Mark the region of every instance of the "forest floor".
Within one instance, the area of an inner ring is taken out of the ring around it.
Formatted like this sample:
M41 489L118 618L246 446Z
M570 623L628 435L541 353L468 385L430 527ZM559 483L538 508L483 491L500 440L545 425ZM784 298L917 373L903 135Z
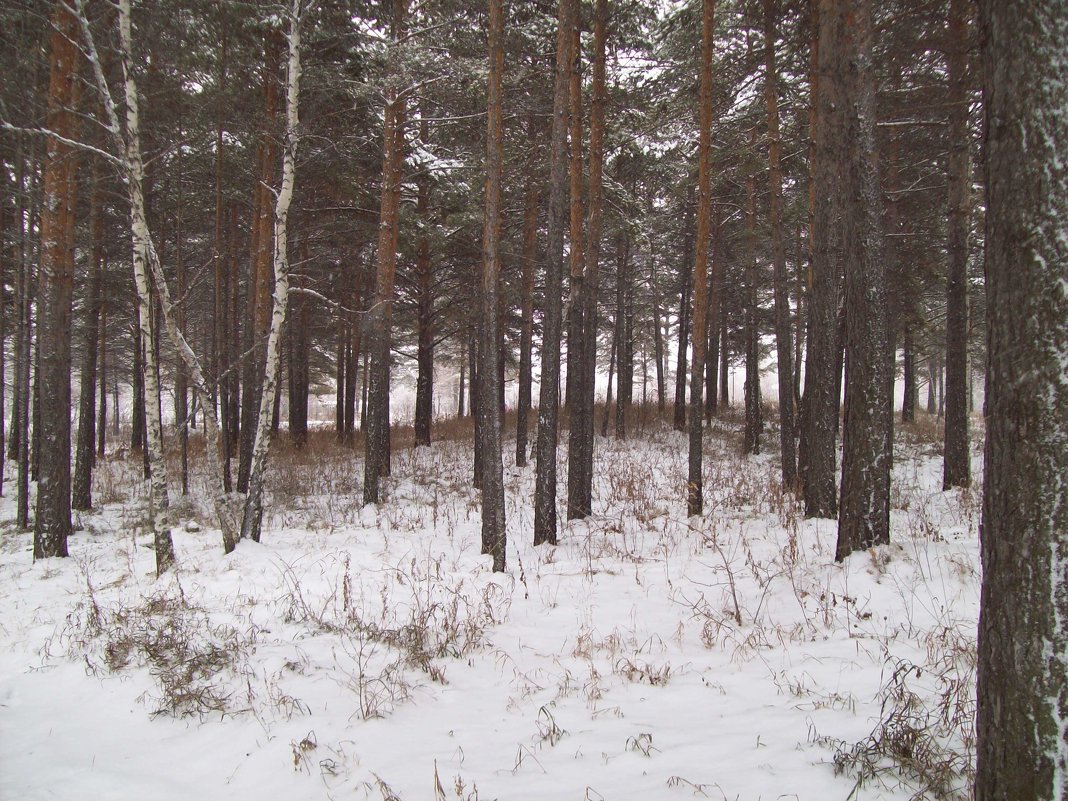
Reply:
M0 799L188 800L193 799L488 799L544 801L594 799L857 799L968 798L973 761L975 639L979 589L979 492L941 492L941 459L931 423L897 431L891 544L834 563L836 522L806 519L778 482L777 454L743 458L737 421L717 421L706 437L706 515L685 518L686 438L655 420L627 441L597 439L594 517L564 525L558 546L531 546L534 470L506 457L508 572L494 575L480 554L479 496L470 488L471 446L455 439L419 449L398 447L382 506L360 508L361 459L323 433L305 453L277 447L262 543L244 542L226 557L212 522L203 475L194 472L190 496L176 503L178 570L156 580L138 458L102 460L94 482L99 510L80 516L68 559L31 561L31 535L16 531L11 497L0 504Z

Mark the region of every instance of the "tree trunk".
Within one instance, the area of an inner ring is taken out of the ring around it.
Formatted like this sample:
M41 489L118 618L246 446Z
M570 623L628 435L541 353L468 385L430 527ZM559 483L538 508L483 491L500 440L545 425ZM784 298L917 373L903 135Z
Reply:
M87 17L79 15L83 44L93 70L95 84L106 111L106 126L114 141L116 152L124 155L115 159L124 175L130 202L134 274L142 320L141 325L154 360L151 331L145 331L151 299L148 277L149 272L158 291L162 316L170 337L191 377L199 405L205 412L206 451L215 486L213 500L227 553L234 548L235 523L223 485L222 449L217 418L206 411L210 408L210 395L201 365L175 321L173 301L147 223L143 191L143 168L141 156L137 89L131 72L132 40L130 0L119 0L119 23L126 110L125 137L119 123L117 105L111 94ZM162 429L158 424L151 427L150 445L153 460L161 468L153 471L152 503L157 572L169 569L174 559L169 529L165 527L167 503L165 464L162 458ZM158 374L155 369L146 369L149 394L155 391L154 416L157 423L159 415Z
M399 218L399 210L404 154L405 99L391 80L387 86L383 136L383 161L379 231L374 303L364 318L364 335L367 340L370 359L363 492L364 504L379 503L380 477L389 474L390 445L389 400L392 324ZM404 35L408 0L393 0L392 40L397 43Z
M971 172L967 69L969 0L951 0L950 5L947 45L948 114L950 151L948 161L948 187L946 345L945 354L946 376L946 404L943 488L964 487L970 485L970 457L968 423L968 249Z
M613 336L609 364L608 378L606 390L606 399L602 417L601 428L600 433L602 437L607 437L610 417L610 411L613 405L613 380L615 375L615 371L617 350L617 342L615 336Z
M487 168L481 287L481 333L480 402L482 421L479 448L483 453L482 474L482 550L493 555L493 572L504 572L506 563L505 505L501 446L501 410L498 401L500 382L498 367L499 288L500 280L501 185L504 167L502 117L502 89L504 18L502 0L489 0L488 45L489 67L487 98Z
M721 320L723 313L724 284L726 267L724 260L724 249L722 245L723 223L722 209L718 204L715 208L714 229L711 257L712 262L709 286L707 350L705 356L705 418L709 421L718 413L719 363L721 341Z
M654 355L657 391L657 400L658 412L663 413L666 408L665 357L663 318L656 266L656 256L655 252L651 247L649 256L650 284L652 295L652 308L653 316L652 321L654 348Z
M23 190L19 195L19 249L20 267L19 286L20 324L18 382L20 388L16 434L12 439L17 447L17 506L16 519L18 528L26 531L29 527L30 441L29 422L31 390L31 355L34 324L32 306L33 286L32 269L27 251L27 238L34 225L36 198L35 176L36 147L31 145L29 177L24 174L25 160L19 159L19 183ZM24 193L29 195L30 201L27 209L22 198Z
M271 320L272 214L272 189L277 171L278 151L274 129L279 112L278 78L281 50L278 31L273 29L266 34L263 74L264 113L257 154L257 169L253 200L248 290L246 301L246 356L243 362L239 458L237 487L240 492L248 493L259 409L264 391L265 345Z
M744 453L751 454L760 454L763 425L759 356L759 317L756 254L756 175L751 171L747 178L747 204L745 216L746 235L745 278L746 299L745 306L745 365L744 404L745 408ZM751 130L750 145L755 151L756 128Z
M703 450L702 446L703 416L702 394L704 387L703 374L707 344L708 270L708 251L711 228L711 155L713 39L715 0L702 0L702 21L701 73L699 93L698 191L696 247L692 280L693 286L693 354L691 364L690 395L687 512L689 516L701 515L703 511Z
M188 495L189 481L189 456L188 447L189 425L189 398L187 372L183 363L179 360L175 367L175 425L179 444L181 492L183 496ZM175 257L177 292L179 301L176 309L176 323L182 331L186 330L187 278L186 269L183 257L183 224L182 158L183 148L179 148L177 156L175 235L176 248Z
M846 114L843 147L847 181L839 193L845 200L842 237L847 244L845 290L847 370L841 494L836 559L843 560L849 553L889 542L892 402L892 377L886 302L885 269L881 245L881 197L875 147L875 76L871 65L873 16L870 0L852 0L841 5L822 28L829 34L824 47L836 56L836 68L828 78L840 82Z
M106 449L108 416L107 389L107 317L108 307L106 299L98 296L99 318L98 330L95 332L98 339L98 380L99 390L98 417L96 430L97 440L95 444L97 458L104 458ZM117 416L117 409L112 413Z
M575 0L560 0L558 11L557 52L554 85L553 114L550 149L550 189L547 232L545 291L538 428L537 432L535 504L533 541L535 545L544 543L557 544L556 484L560 369L561 311L560 304L563 266L563 241L567 219L567 144L569 75L571 62L571 46L577 13Z
M71 355L70 351L77 182L77 152L72 146L49 136L44 167L42 209L40 219L40 256L38 280L38 336L39 350L38 386L40 410L40 454L33 548L33 559L68 556L67 539L71 532L71 430ZM68 140L76 139L79 126L76 111L81 85L78 79L77 21L63 4L57 3L51 17L50 62L47 120L48 129Z
M915 413L917 402L917 388L914 347L911 323L905 322L903 336L903 384L902 407L902 422L911 423L915 422Z
M288 237L288 213L294 190L298 131L299 95L301 71L300 49L301 45L302 0L293 0L289 12L288 52L285 97L286 121L284 134L282 182L276 198L273 216L273 255L274 291L265 357L264 380L256 422L248 491L246 496L241 527L241 537L259 542L262 524L264 480L271 438L271 415L279 387L280 347L288 304L289 282Z
M676 431L686 431L686 389L687 353L690 322L692 275L692 267L694 255L693 213L694 203L694 194L691 187L686 204L682 264L680 270L680 302L678 322L678 340L673 424Z
M92 508L92 474L95 458L96 430L96 391L101 293L101 283L105 260L103 235L104 227L102 179L98 165L94 164L89 220L90 236L89 294L86 301L85 356L81 371L78 425L76 444L75 467L72 484L72 510L86 510Z
M986 122L985 163L986 183L987 370L985 472L981 527L982 583L978 649L976 801L1064 801L1068 796L1068 485L1068 385L1066 381L1068 298L1064 290L1068 269L1068 243L1063 232L1068 213L1068 123L1064 66L1068 59L1068 11L1063 0L1036 0L1024 6L981 0L980 13Z
M616 335L617 345L617 379L615 427L615 436L620 439L626 439L633 394L633 349L632 326L633 315L630 267L630 246L629 235L625 230L619 232L616 237L617 291Z
M213 289L212 370L215 380L213 395L213 408L221 421L221 433L224 449L224 480L226 492L231 491L229 467L230 419L230 381L228 372L231 368L229 338L235 334L229 324L229 284L226 234L228 230L223 197L225 140L224 136L225 106L222 101L227 91L228 40L227 17L222 15L223 25L219 55L219 72L218 81L220 100L216 109L215 150L215 192L213 260Z
M518 387L516 450L516 466L526 466L528 457L528 419L532 404L532 356L535 278L537 250L538 216L540 193L533 175L533 162L529 169L525 197L525 205L522 250L521 257L522 273L520 355ZM533 160L537 156L535 122L528 122L528 136Z
M844 140L845 111L837 82L826 76L840 67L827 41L832 32L838 7L834 2L811 4L814 19L813 56L814 67L811 77L814 112L811 125L814 142L812 174L814 204L811 236L813 244L804 394L800 447L801 459L800 476L806 516L830 518L837 515L837 494L836 475L838 400L836 392L836 355L838 351L838 329L837 322L843 242L835 222L839 212L843 157L840 145Z
M765 94L767 106L771 233L774 276L773 280L780 434L780 463L783 487L793 491L797 483L795 444L795 414L793 402L793 349L789 299L789 281L787 273L783 219L783 186L778 104L779 84L775 47L777 36L777 3L773 0L763 0L765 51Z
M430 217L430 184L424 174L418 182L417 214L422 222L423 230L420 236L416 266L417 288L417 375L414 424L415 444L426 446L431 444L431 427L433 412L433 331L434 300L432 292L432 264L427 232L432 223ZM420 139L424 146L428 145L429 133L428 124L423 112L420 121Z
M597 303L600 278L599 269L603 203L602 198L606 91L605 72L605 57L607 34L607 0L596 0L594 25L594 55L591 108L589 196L585 271L580 284L582 291L577 299L581 306L581 357L576 364L578 373L570 416L568 490L568 519L584 518L592 513L593 462L594 448L594 405L598 327Z
M568 303L565 403L569 418L578 392L577 386L581 371L583 332L584 258L583 241L583 153L581 38L580 33L581 23L578 12L572 33L571 54L571 68L569 78L569 207L570 214L569 241L569 285L570 297ZM571 513L570 508L571 476L569 471L569 520Z

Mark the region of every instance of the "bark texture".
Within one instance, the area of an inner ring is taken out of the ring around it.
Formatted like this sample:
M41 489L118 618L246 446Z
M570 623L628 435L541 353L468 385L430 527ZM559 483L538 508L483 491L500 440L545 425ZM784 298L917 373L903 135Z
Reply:
M702 0L702 23L701 72L699 94L698 190L697 197L697 234L692 282L693 286L693 352L691 362L690 395L688 421L689 437L687 511L690 516L703 514L703 402L705 351L707 345L708 267L708 256L711 222L711 149L713 40L715 0Z
M846 203L840 221L847 254L845 276L846 360L845 412L841 496L836 557L839 561L852 552L889 541L889 504L891 461L892 383L884 267L881 250L881 196L875 150L875 86L872 59L872 6L869 0L854 0L842 3L828 14L832 34L825 49L836 52L841 72L832 73L831 80L840 81L846 113L843 144L847 179L841 194Z
M543 543L557 544L557 515L556 500L561 328L561 295L563 264L563 241L567 219L567 137L572 31L576 15L575 0L559 0L553 112L550 147L551 161L546 253L545 299L536 457L535 509L533 540L535 545Z
M580 357L576 364L577 375L570 414L568 492L568 519L584 518L592 513L593 460L594 446L594 400L598 328L597 309L602 211L605 105L606 100L605 57L607 34L607 0L597 0L594 21L594 54L591 103L588 212L585 262L580 295L577 300L581 305Z
M774 0L763 0L765 51L765 96L767 111L771 241L774 276L773 280L780 436L780 464L783 487L793 490L797 485L794 394L793 389L793 348L789 301L789 281L787 273L783 219L783 185L778 104L779 80L776 56L778 5Z
M77 197L77 154L72 146L49 136L44 164L43 200L40 218L40 254L38 278L38 330L39 362L36 385L39 389L40 431L41 444L33 546L34 559L68 556L67 539L71 531L71 386L71 330L75 224ZM77 139L79 83L77 72L77 21L63 3L57 3L53 12L49 57L50 69L47 116L48 128L68 140Z
M812 120L813 152L813 183L812 258L809 299L809 313L800 451L801 457L800 473L806 516L831 518L837 514L836 441L839 397L836 391L837 315L843 242L835 223L844 177L843 151L845 110L838 82L828 78L832 72L842 73L847 67L841 60L841 55L829 46L842 4L837 0L821 0L812 4L818 36L814 37L812 88L814 111Z
M970 456L968 422L968 263L971 168L968 116L967 71L969 0L951 0L947 44L948 114L950 151L948 161L948 200L945 370L946 394L943 487L967 487L970 483Z
M1039 0L1023 5L981 0L980 5L986 121L985 163L987 194L986 249L988 352L984 497L980 538L983 574L979 628L976 801L1068 800L1068 373L1068 238L1064 235L1068 209L1068 95L1068 5L1062 0Z
M364 459L363 499L365 504L379 502L380 478L389 474L390 456L389 400L393 302L395 292L396 256L399 228L399 210L404 154L405 96L399 91L394 80L387 86L383 133L383 162L374 303L364 318L364 334L369 350L368 405ZM398 45L403 35L409 0L393 0L394 15L392 35L394 46Z
M483 550L492 554L494 572L504 572L506 563L505 506L501 444L500 376L497 367L499 347L498 331L499 323L498 314L500 274L501 190L504 157L503 149L502 97L504 14L501 0L489 0L489 26L488 37L489 69L487 99L487 168L481 287L481 324L480 409L482 420L479 444L482 455L481 477L482 497L482 532Z

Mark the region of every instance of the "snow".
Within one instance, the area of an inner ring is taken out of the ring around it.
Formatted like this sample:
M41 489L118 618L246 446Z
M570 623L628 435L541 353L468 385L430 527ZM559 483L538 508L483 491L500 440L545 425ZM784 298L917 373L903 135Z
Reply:
M30 561L30 535L15 531L13 499L0 500L0 798L186 799L200 795L244 799L664 798L823 799L848 797L858 779L834 773L835 743L847 749L876 730L896 668L915 664L908 690L934 711L953 678L963 682L962 706L974 708L974 641L978 607L978 503L968 492L941 493L941 464L924 445L898 445L893 500L893 544L834 563L835 521L803 519L775 482L777 456L740 458L735 427L720 423L706 441L706 517L685 518L685 437L654 422L627 442L596 439L595 516L564 528L559 547L531 547L534 469L506 466L509 571L495 576L480 551L478 497L469 487L470 447L453 441L415 450L396 449L383 505L359 509L359 460L333 444L317 456L277 455L261 545L245 541L227 557L211 518L205 478L198 474L172 534L180 568L157 581L149 538L138 529L147 490L137 479L141 460L106 460L97 472L94 496L109 501L101 511L83 516L67 560ZM185 665L213 662L220 664L194 680L203 708L190 714L155 713L176 700L161 682ZM908 799L920 785L886 773L857 787L855 799ZM968 755L969 743L951 725L938 734L948 747Z

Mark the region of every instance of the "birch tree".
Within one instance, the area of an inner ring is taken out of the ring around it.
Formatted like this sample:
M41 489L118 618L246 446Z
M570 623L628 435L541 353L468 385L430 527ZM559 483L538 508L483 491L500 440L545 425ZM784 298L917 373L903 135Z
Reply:
M299 102L301 67L300 49L303 0L292 0L289 12L289 21L286 96L286 121L284 138L282 184L275 201L273 263L275 279L271 319L267 343L263 390L260 395L248 490L246 495L240 533L241 537L259 541L263 510L263 485L269 450L272 409L278 383L280 359L280 346L288 302L289 288L288 237L287 227L288 215L295 184L295 163L298 140Z
M158 383L150 325L151 292L150 277L158 292L164 325L189 374L204 420L208 459L214 486L214 506L220 524L225 552L235 548L237 525L223 482L221 442L218 421L201 364L177 324L173 302L147 222L143 191L143 166L141 157L138 94L132 71L132 29L130 0L118 0L118 11L123 83L126 105L125 129L120 125L117 104L106 79L98 49L86 15L85 0L76 0L75 10L93 77L104 111L103 124L111 137L114 152L96 151L118 169L125 185L130 206L134 275L141 320L141 340L146 343L145 375L148 411L158 419ZM152 477L152 501L154 536L156 543L157 569L161 572L169 567L174 558L170 535L166 527L167 482L165 464L162 458L162 425L149 432L149 458L153 465L159 464Z

